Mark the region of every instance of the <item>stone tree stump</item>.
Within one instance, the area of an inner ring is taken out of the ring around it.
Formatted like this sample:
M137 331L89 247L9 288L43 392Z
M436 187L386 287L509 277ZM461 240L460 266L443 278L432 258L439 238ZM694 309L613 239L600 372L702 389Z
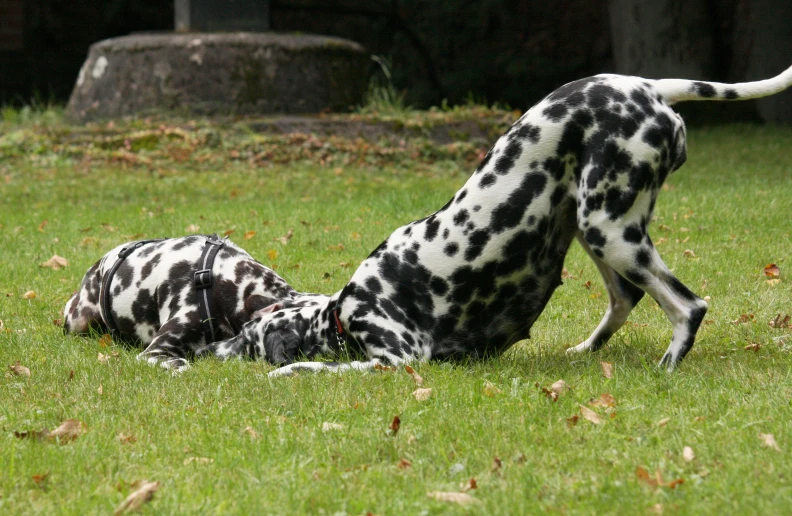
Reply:
M239 114L304 113L346 110L360 103L367 84L368 55L362 46L352 41L325 36L243 32L238 33L140 34L109 39L93 44L79 74L67 107L67 113L72 120L80 122L89 120L164 111L186 114Z

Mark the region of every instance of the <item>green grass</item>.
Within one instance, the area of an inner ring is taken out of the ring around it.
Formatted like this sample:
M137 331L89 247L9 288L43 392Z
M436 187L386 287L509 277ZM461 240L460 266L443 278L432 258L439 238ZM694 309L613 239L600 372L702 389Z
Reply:
M671 326L652 300L642 300L625 327L597 354L567 357L563 350L587 337L604 312L607 298L596 271L579 247L573 246L565 265L570 274L532 330L532 337L499 359L459 364L428 363L415 366L434 395L421 403L410 395L417 386L403 370L269 379L264 363L202 360L179 378L135 360L136 350L90 338L64 336L54 322L88 266L115 245L131 238L183 235L192 224L204 232L225 232L265 264L273 266L298 289L330 293L342 287L358 263L396 227L441 207L472 171L477 148L439 147L427 142L351 146L333 139L272 140L240 130L237 126L187 125L173 138L147 121L79 129L60 123L11 121L0 132L0 340L0 511L6 514L107 514L145 479L162 483L143 513L391 514L484 513L495 514L568 513L781 514L792 505L792 331L767 326L776 313L792 313L792 224L792 130L743 126L690 131L688 164L670 178L659 200L652 235L669 267L696 292L712 299L698 342L679 371L669 375L654 368L670 340ZM66 445L14 437L14 432L51 429L70 417L84 422L87 431ZM597 426L582 418L570 429L566 421L606 391L616 397L616 409L593 408L606 420ZM473 477L478 505L463 507L427 498L427 491L459 491ZM684 479L676 488L650 486L635 475L638 466L669 481ZM573 388L554 403L541 391L560 378ZM38 266L54 254L68 258L70 266L58 272ZM782 281L769 285L761 269L770 262L780 265ZM8 366L18 361L32 371L29 378L13 375ZM773 434L781 450L764 447L758 434ZM615 365L613 379L602 376L600 361ZM402 421L396 436L387 429L396 414ZM273 240L294 228L293 238L285 245ZM324 422L343 424L343 429L322 432ZM743 314L754 314L752 323L731 324ZM682 458L685 445L696 453L692 463ZM96 355L119 353L103 365ZM120 442L119 434L134 435L136 442ZM743 349L754 342L762 345L756 352ZM22 299L32 289L36 299Z

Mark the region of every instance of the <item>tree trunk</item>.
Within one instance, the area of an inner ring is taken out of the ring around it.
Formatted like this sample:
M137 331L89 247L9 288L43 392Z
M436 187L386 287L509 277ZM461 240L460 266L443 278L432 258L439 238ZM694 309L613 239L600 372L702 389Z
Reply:
M750 57L744 80L752 81L773 77L792 65L792 43L790 23L792 19L792 2L772 0L753 0L747 3L748 16L746 22L750 33L749 47L746 52ZM763 120L770 123L792 124L792 89L783 93L762 99L757 101L757 109Z
M609 0L608 4L611 24L611 34L615 63L618 73L653 78L712 79L714 71L713 32L712 21L706 0Z

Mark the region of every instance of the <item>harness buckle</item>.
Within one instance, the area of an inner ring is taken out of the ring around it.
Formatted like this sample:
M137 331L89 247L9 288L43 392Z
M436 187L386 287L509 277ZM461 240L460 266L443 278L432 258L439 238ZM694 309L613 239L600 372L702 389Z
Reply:
M205 289L212 287L213 282L212 273L212 269L202 269L194 272L193 277L193 285L196 289L200 290Z

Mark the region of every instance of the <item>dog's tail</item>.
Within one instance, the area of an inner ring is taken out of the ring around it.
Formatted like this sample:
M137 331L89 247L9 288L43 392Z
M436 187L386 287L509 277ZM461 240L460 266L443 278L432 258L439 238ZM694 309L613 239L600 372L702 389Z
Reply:
M774 78L759 81L731 84L680 79L662 79L654 81L654 86L666 102L670 105L683 101L702 100L745 100L769 96L781 92L792 85L792 66Z

